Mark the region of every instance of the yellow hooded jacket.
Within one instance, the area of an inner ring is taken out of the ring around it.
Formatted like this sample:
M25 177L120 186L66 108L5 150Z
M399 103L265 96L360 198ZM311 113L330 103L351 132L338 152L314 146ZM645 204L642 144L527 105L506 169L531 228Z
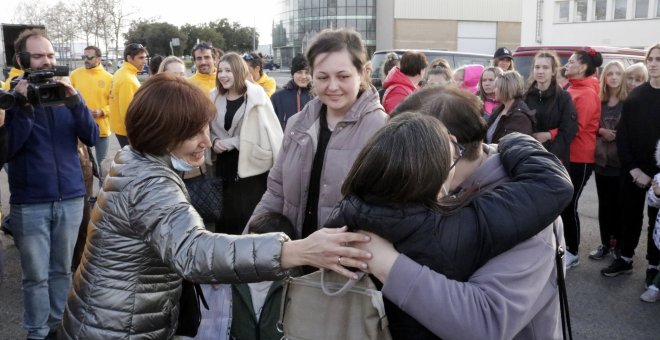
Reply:
M78 91L84 100L87 106L91 110L95 110L99 109L103 111L103 116L94 119L99 127L100 137L108 137L110 134L110 125L109 121L110 113L110 93L112 84L113 76L105 70L103 66L100 64L90 70L83 67L78 68L71 72L70 77L72 84Z
M197 72L188 78L191 82L197 85L203 89L206 93L210 95L210 91L215 88L217 72L218 71L214 68L210 74L204 74Z
M122 136L126 136L125 118L128 107L132 100L135 93L141 85L137 77L138 69L128 62L124 62L122 67L116 71L113 77L110 98L110 127L114 133Z
M8 91L10 90L10 85L11 79L23 74L24 72L23 70L12 67L5 82L2 87L3 90Z
M276 80L270 77L264 72L260 78L260 79L256 81L256 85L257 84L264 88L265 91L269 97L275 92L276 88Z

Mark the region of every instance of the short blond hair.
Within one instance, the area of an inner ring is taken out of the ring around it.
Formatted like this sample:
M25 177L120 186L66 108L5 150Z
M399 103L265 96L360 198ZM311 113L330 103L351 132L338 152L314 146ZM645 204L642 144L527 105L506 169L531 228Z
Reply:
M157 71L157 73L161 73L165 71L170 64L177 63L184 65L184 70L185 68L185 63L179 58L175 56L169 56L162 60L162 61Z
M516 71L505 71L497 77L496 82L497 90L499 93L501 101L505 102L512 99L519 99L523 97L525 90L523 77Z
M640 62L634 64L627 67L625 71L625 76L627 77L632 74L638 74L642 76L643 80L643 82L647 82L649 79L648 71L644 63Z

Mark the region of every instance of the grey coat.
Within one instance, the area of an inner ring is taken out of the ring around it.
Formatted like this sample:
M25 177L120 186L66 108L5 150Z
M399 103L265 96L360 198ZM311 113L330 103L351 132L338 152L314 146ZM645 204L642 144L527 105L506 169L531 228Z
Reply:
M59 333L60 339L173 339L178 317L182 277L197 283L231 283L281 279L286 274L280 266L280 257L284 234L270 234L254 236L231 236L206 232L201 218L189 203L183 181L172 168L168 157L159 158L137 153L129 145L117 154L96 205L88 229L88 237L81 265L75 273Z
M284 134L282 148L269 174L266 192L253 212L253 216L266 212L277 212L287 217L295 227L297 237L301 237L313 160L317 146L320 125L319 121L320 111L323 104L318 97L309 101L302 111L289 119ZM343 120L336 125L327 146L320 182L320 191L318 209L318 222L322 226L336 205L342 198L340 190L343 182L358 154L369 139L375 132L385 125L387 117L380 103L377 91L372 86L358 98L346 114Z

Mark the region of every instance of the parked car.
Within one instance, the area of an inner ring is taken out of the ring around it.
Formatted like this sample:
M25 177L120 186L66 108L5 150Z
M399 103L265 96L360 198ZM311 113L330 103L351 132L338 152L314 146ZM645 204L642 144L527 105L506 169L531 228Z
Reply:
M516 70L523 75L524 79L528 79L533 65L532 64L534 56L539 50L552 50L556 52L561 60L561 64L565 65L574 51L581 50L588 48L587 46L525 46L517 48L513 54L513 58ZM635 63L644 61L645 51L640 49L621 48L615 47L593 46L591 47L602 54L604 67L609 61L617 60L623 63L625 68ZM601 66L598 71L602 70Z
M447 60L452 68L453 69L470 64L480 64L485 66L491 63L492 55L473 53L438 50L418 50L419 51L425 54L429 63L436 59L441 58ZM397 53L400 56L410 49L393 49L391 50L381 50L374 52L371 61L373 69L371 76L374 86L379 89L382 87L382 81L381 68L387 54L391 52Z
M148 64L146 64L144 65L142 70L138 72L138 75L148 75L149 73L149 68Z
M264 64L263 69L268 70L275 70L280 69L280 65L276 63L272 60L264 60Z

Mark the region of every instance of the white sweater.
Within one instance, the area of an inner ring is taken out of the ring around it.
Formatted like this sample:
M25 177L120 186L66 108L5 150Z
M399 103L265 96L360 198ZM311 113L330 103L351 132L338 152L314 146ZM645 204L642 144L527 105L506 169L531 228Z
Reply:
M233 119L229 130L225 130L224 125L227 101L225 95L220 95L216 89L211 90L211 97L217 109L217 115L210 125L211 140L220 139L224 145L232 149L239 149L238 174L241 178L251 177L269 171L273 165L281 147L283 136L282 130L270 100L264 91L263 88L250 82L246 82L247 88L247 99L237 111Z

